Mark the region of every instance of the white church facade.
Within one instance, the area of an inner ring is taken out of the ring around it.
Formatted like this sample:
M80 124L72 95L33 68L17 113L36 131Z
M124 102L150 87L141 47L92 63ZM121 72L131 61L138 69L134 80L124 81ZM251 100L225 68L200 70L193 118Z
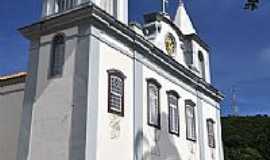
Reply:
M180 3L175 17L171 18L165 13L153 13L145 15L145 23L141 26L135 23L128 23L128 0L94 0L90 2L83 0L43 0L42 18L37 22L19 29L22 35L30 41L29 62L26 81L24 82L26 74L4 78L0 83L5 87L11 87L12 92L2 93L0 88L0 103L9 106L8 97L13 96L20 113L20 126L17 130L16 149L16 160L117 160L223 160L223 150L221 134L220 103L224 96L211 85L210 64L209 60L210 54L209 47L198 35L182 3ZM20 90L20 99L17 94L10 95Z

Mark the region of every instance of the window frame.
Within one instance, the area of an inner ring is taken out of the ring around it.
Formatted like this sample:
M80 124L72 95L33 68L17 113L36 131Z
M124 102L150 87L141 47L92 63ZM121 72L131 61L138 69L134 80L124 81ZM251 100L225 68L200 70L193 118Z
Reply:
M65 44L66 39L65 34L61 33L58 33L53 37L52 42L50 54L50 59L48 71L48 79L51 79L58 78L62 77L64 68L65 60L66 42ZM62 52L64 53L58 52L56 52L57 45L60 45L58 44L62 45L63 49ZM59 73L56 73L55 71L56 69L54 68L58 65L62 65L59 67L61 67ZM56 64L56 56L60 56L59 64ZM57 42L57 38L61 37L62 41L61 43ZM56 55L56 54L60 54L61 55Z
M124 117L124 112L125 96L125 81L126 77L120 70L114 69L109 69L111 70L107 70L108 76L108 113L114 114L119 116ZM113 108L111 104L112 93L111 90L112 85L111 84L111 77L114 76L121 79L122 83L122 90L121 103L121 107L120 105L121 110L119 111L118 111L114 109L111 108Z
M213 119L209 118L209 120L208 118L206 122L207 122L206 126L207 124L207 130L208 142L208 146L211 148L216 148L216 143L215 134L214 127L215 129L214 125L215 127L215 121ZM212 126L212 134L214 135L210 135L210 123ZM212 140L213 144L210 143L210 138L212 138Z
M203 80L204 79L205 81L206 77L206 68L205 64L206 66L205 59L204 55L202 51L198 51L198 58L199 62L200 72Z
M167 92L167 97L168 101L167 99L168 105L168 127L169 133L174 135L179 136L180 134L180 121L179 106L179 101L180 97L178 93L176 91L172 90L168 91ZM177 121L178 119L177 131L173 131L171 127L171 115L172 117L170 110L171 112L171 108L172 108L170 104L170 96L174 96L176 98L177 102L176 111L177 109Z
M147 121L148 125L154 127L154 128L159 129L161 128L161 122L160 105L160 95L161 85L156 79L152 78L149 78L145 81L147 81ZM151 117L150 114L151 114L150 111L150 93L149 95L150 91L150 85L155 85L153 86L157 87L157 91L158 93L157 97L158 101L157 108L158 112L157 119L157 124L152 123L150 117Z
M185 100L185 109L186 125L186 136L187 140L189 140L195 142L197 141L197 135L196 122L196 118L195 109L196 105L192 100L188 99L189 100ZM192 108L193 116L192 122L194 127L193 129L194 135L194 137L189 137L189 130L188 121L187 108L190 107Z

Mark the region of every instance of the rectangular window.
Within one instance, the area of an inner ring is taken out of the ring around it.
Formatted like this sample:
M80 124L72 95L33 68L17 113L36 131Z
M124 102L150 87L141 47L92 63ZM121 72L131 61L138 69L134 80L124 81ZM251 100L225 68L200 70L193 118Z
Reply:
M48 76L49 80L51 78L61 77L63 72L64 63L65 59L65 39L64 35L59 35L61 34L57 35L53 38L52 47L52 51L50 57L49 75Z
M160 128L160 113L159 94L160 86L158 82L156 80L152 79L148 79L147 82L148 82L147 87L147 91L148 111L148 124L157 128Z
M125 77L123 73L121 71L115 70L109 70L108 73L109 73L109 77L108 98L108 109L109 113L113 113L122 116L124 116L124 81Z
M214 125L214 121L212 119L208 119L207 121L207 125L208 137L208 141L209 147L214 148L215 148L215 138Z
M179 96L178 95L175 91L169 91L167 92L168 96L169 113L169 132L172 134L178 135L179 137L179 115L178 104L178 100Z
M196 125L195 121L196 123L195 110L195 103L190 100L186 100L185 102L186 108L186 122L187 138L189 140L196 141Z

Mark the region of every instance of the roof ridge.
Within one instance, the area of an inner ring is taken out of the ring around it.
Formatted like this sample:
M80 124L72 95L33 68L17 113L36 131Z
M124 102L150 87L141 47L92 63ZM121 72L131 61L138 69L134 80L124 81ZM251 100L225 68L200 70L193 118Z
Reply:
M0 81L3 81L11 79L23 77L27 76L27 72L17 72L17 73L6 75L0 76Z

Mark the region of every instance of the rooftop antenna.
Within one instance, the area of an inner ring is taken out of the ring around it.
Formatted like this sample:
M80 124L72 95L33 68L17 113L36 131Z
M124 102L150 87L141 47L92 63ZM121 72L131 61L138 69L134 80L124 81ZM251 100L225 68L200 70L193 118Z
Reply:
M239 112L237 104L237 100L236 89L234 85L232 88L232 113L233 111L232 115L235 116L239 116Z

